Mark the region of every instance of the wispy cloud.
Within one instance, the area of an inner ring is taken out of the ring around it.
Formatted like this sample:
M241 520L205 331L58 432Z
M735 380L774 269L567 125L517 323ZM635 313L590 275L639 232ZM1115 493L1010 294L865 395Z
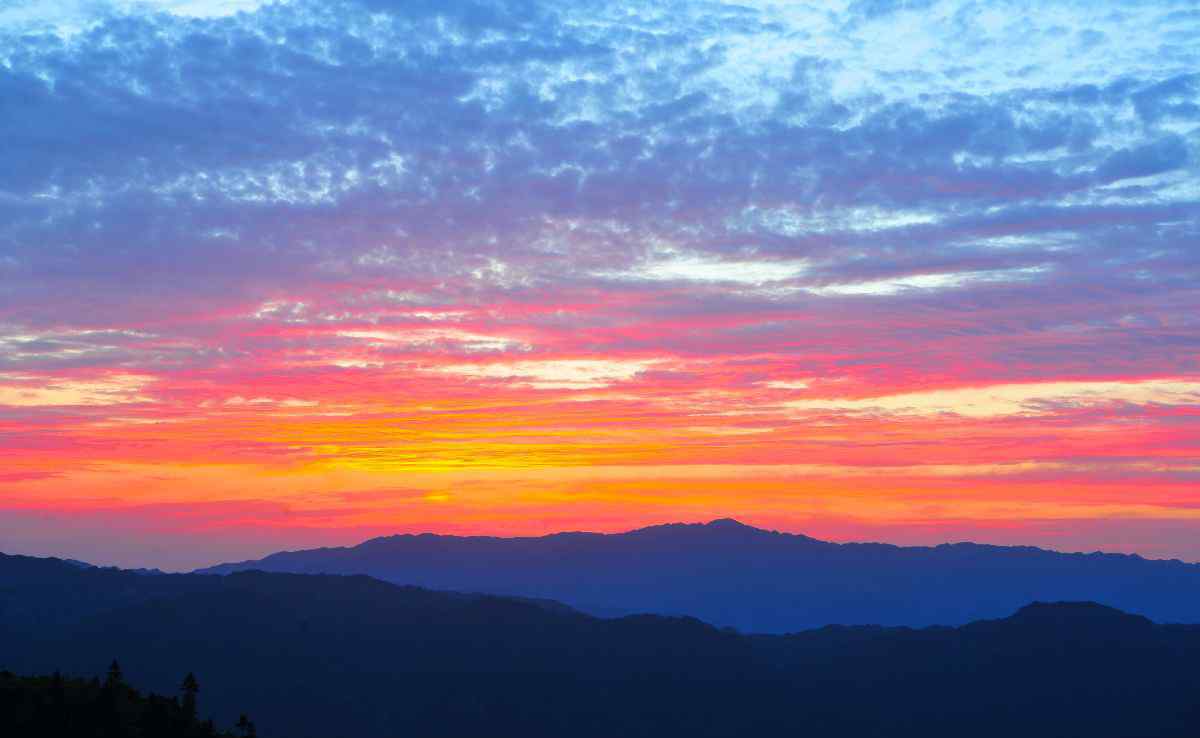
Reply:
M659 363L655 360L638 360L559 359L555 360L536 360L482 364L451 364L438 367L436 371L473 378L507 382L539 389L592 389L631 379Z
M824 499L841 519L916 520L932 487L946 519L1004 515L1034 496L1044 517L1080 504L1135 517L1134 498L1152 488L1156 515L1182 514L1197 444L1196 377L1200 376L1200 19L1188 2L814 3L305 0L157 0L150 2L13 2L0 9L0 427L0 458L14 468L2 491L49 507L85 494L198 501L263 496L280 484L396 486L395 474L479 470L464 489L429 486L443 523L477 531L500 519L568 520L564 500L613 522L747 509L812 522ZM600 468L666 469L700 464L730 473L675 488L569 475ZM835 470L798 493L781 467L800 464ZM143 487L118 484L115 470L136 470ZM1006 479L976 500L986 470ZM269 506L260 518L300 525ZM1071 480L1045 493L1046 474Z
M57 378L42 376L0 374L0 406L30 407L77 406L105 406L149 402L153 400L144 394L144 390L154 381L154 377L135 375L112 375L89 379Z
M874 412L921 415L949 414L980 418L1019 414L1050 414L1065 408L1093 407L1119 403L1152 404L1171 406L1200 406L1200 379L1167 379L1123 382L1117 381L1070 381L1012 384L946 389L859 398L802 399L786 402L786 408L802 411L831 411L853 413Z

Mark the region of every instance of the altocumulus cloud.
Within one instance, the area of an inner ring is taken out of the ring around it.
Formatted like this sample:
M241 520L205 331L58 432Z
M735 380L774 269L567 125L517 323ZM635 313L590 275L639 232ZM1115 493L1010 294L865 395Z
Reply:
M1184 3L1094 7L1081 3L976 5L853 3L834 9L770 4L303 2L116 5L86 21L76 13L62 32L30 32L33 6L19 6L2 43L5 163L0 179L6 295L28 322L44 319L45 302L82 283L98 307L119 313L130 286L183 285L180 310L282 279L301 286L400 274L460 289L498 290L601 278L709 280L724 260L731 283L750 273L839 286L945 274L928 289L957 284L952 274L1043 268L1042 282L1073 278L1080 266L1115 261L1122 267L1093 276L1105 289L1132 289L1133 274L1182 278L1195 230L1197 89L1196 19ZM688 259L655 260L667 245ZM1029 240L1015 245L996 238L1015 231Z
M1128 456L1149 469L1195 452L1200 336L1200 18L1191 2L775 2L539 0L178 0L22 2L0 8L0 452L19 461L21 479L39 480L71 452L96 463L349 461L367 470L436 459L448 464L684 463L845 467L907 463L918 450L946 469L1011 468Z

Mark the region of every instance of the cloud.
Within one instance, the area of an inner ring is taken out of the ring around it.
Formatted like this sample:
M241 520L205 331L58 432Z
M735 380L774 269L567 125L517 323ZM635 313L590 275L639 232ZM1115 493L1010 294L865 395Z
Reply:
M807 265L802 261L733 260L716 260L694 255L671 254L636 266L624 272L599 272L598 276L620 279L667 281L723 282L756 285L793 279L805 271Z
M343 330L338 332L338 336L365 341L370 346L376 348L386 348L392 345L415 347L435 347L441 345L447 345L460 348L468 352L493 351L503 351L519 347L521 342L506 337L485 335L457 329L427 328L415 328L398 330Z
M23 407L90 406L105 406L152 402L154 401L143 393L154 381L154 377L134 375L112 375L91 379L52 378L26 375L0 375L0 406Z
M840 469L921 452L954 467L968 451L1002 466L1138 454L1157 464L1192 452L1198 440L1189 383L1200 373L1200 138L1200 18L1184 3L811 2L365 0L58 2L8 4L0 13L0 443L0 453L23 458L21 486L88 481L38 475L102 459L167 465L206 459L281 469L426 464L676 465L702 458L720 466L771 466L799 458ZM1099 431L1125 423L1138 429L1113 438ZM515 425L540 431L511 442ZM487 438L469 452L457 438ZM1117 473L1093 466L1092 483Z
M454 364L438 367L436 371L482 380L507 382L539 389L587 389L604 387L631 379L660 363L656 360L557 359L553 360L534 360L487 364Z
M224 401L224 406L277 406L283 408L295 408L314 407L319 405L319 401L294 398L284 398L280 399L265 397L246 398L241 396L233 396Z
M1189 159L1188 147L1180 136L1169 136L1154 142L1116 152L1106 158L1097 170L1097 176L1104 181L1112 181L1156 175L1186 166Z
M790 390L804 390L810 388L811 384L810 380L772 380L763 382L763 385L771 389Z
M1032 278L1046 270L1037 266L1010 270L933 274L922 274L855 283L835 284L806 288L811 293L824 296L868 295L875 296L887 296L913 291L953 289L988 283L999 283L1023 280Z
M784 407L801 412L881 413L903 415L956 415L975 418L987 418L1023 414L1049 414L1064 408L1102 406L1122 403L1200 406L1200 379L1164 379L1125 382L1071 381L997 385L980 387L946 389L862 398L835 398L794 400L784 403Z

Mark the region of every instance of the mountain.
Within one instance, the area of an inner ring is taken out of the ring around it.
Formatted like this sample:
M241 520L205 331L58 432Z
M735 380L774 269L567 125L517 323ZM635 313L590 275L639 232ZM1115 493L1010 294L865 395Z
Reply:
M391 582L433 588L552 599L595 615L614 616L643 612L695 616L705 621L750 632L780 633L830 624L953 625L1002 616L1034 600L1096 600L1145 615L1161 622L1200 622L1200 565L1117 554L1066 554L1029 547L1006 547L962 543L923 548L870 543L834 544L803 536L763 530L726 519L703 524L670 524L618 534L564 533L533 538L458 537L427 534L375 538L356 546L277 553L262 559L202 569L208 574L250 570L293 573L365 574Z
M616 736L692 737L801 735L884 736L929 738L1087 735L1091 738L1140 738L1200 735L1200 626L1164 625L1093 603L1034 603L1007 617L957 627L903 628L833 626L787 635L742 635L689 618L641 615L608 620L538 602L440 592L385 583L368 577L250 573L148 576L105 570L82 570L57 560L0 557L0 668L25 673L97 674L118 657L130 681L162 693L176 692L181 668L196 672L204 713L229 726L243 710L253 715L263 738L457 738L474 735L598 738ZM60 611L52 626L29 614Z

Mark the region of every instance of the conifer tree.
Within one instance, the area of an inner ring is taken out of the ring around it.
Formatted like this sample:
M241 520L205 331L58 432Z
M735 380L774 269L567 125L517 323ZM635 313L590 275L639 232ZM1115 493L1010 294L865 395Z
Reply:
M123 677L119 663L114 659L110 665L98 700L97 707L102 725L102 734L107 738L117 738L123 735L121 716Z
M181 688L183 695L182 708L186 719L189 723L194 722L197 714L196 707L196 696L199 691L198 683L193 673L189 672L182 683Z
M111 663L107 673L105 684L106 689L115 690L123 684L123 676L121 668L117 660L114 659Z

